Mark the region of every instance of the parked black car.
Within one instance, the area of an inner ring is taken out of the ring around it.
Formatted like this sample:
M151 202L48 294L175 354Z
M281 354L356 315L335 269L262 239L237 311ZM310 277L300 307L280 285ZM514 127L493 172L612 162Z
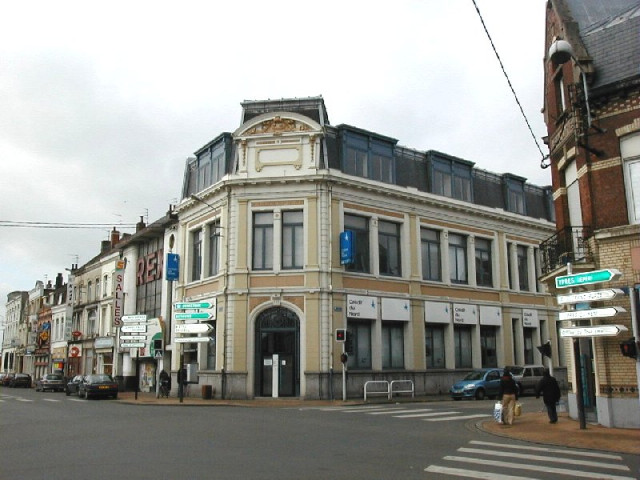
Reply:
M78 388L84 376L80 375L76 375L70 380L66 383L65 388L65 392L68 397L72 394L78 395Z
M35 382L35 390L44 392L45 390L58 391L63 391L65 386L63 376L59 374L50 373L44 375Z
M79 384L78 389L78 396L82 397L86 399L97 397L112 397L117 400L118 392L118 385L109 374L93 374L85 376Z
M21 387L26 388L31 388L32 383L32 379L30 375L21 373L16 373L14 377L10 381L9 386L13 388Z

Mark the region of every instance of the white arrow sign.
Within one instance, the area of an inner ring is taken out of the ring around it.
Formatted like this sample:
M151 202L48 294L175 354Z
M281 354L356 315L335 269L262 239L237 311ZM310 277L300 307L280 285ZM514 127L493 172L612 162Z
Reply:
M600 308L584 310L576 310L559 312L559 321L569 320L595 318L612 317L620 313L627 312L623 307L606 307L604 308Z
M213 327L209 324L203 323L190 323L188 324L176 324L174 328L175 333L209 333L213 331Z
M120 338L121 341L126 341L143 340L147 340L147 336L145 335L121 335Z
M613 289L598 290L576 293L574 294L558 295L557 300L558 304L572 304L586 302L606 300L610 300L619 295L624 295L624 291L620 289L611 288Z
M122 348L143 348L147 345L143 342L138 342L136 343L121 343L120 346Z
M121 328L121 332L146 332L148 326L144 325L123 325Z
M173 340L177 343L202 343L211 341L215 340L209 337L180 337Z
M147 320L147 316L146 314L142 314L140 315L126 315L121 317L122 322L127 323L145 322Z
M597 326L577 327L560 328L560 337L588 337L611 336L616 336L621 332L627 331L626 327L622 325L601 325Z

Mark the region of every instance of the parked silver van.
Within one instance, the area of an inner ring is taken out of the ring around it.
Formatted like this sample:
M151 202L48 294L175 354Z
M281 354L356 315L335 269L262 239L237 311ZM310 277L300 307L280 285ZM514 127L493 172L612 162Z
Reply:
M526 365L522 366L510 366L506 367L511 373L518 386L521 395L529 391L534 393L537 384L542 377L545 367L541 365Z

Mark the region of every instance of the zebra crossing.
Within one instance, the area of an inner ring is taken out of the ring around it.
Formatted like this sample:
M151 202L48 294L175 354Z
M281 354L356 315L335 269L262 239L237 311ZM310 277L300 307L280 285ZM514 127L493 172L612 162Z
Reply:
M457 449L457 454L443 457L442 461L428 466L424 471L428 474L427 479L455 478L489 479L504 480L540 480L548 478L623 480L633 480L637 478L631 474L629 467L624 464L622 456L617 454L594 451L584 451L550 447L508 444L476 440L472 440L467 445Z
M358 414L374 416L389 416L395 418L403 419L422 420L426 422L442 422L460 420L466 420L491 417L491 414L483 413L476 413L466 414L460 411L446 409L428 408L419 407L407 408L406 406L374 405L368 405L364 406L346 406L305 408L304 410L315 410L345 414Z

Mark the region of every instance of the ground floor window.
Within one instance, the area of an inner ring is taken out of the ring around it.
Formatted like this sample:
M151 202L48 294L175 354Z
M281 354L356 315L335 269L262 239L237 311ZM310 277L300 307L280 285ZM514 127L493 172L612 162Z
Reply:
M347 368L355 370L360 370L371 369L372 365L371 358L371 322L360 322L348 320L347 329L347 339L345 347L348 357Z
M445 330L444 325L438 325L426 324L425 329L425 344L426 364L427 368L445 368L445 347L444 334Z
M496 337L497 327L493 326L480 326L481 353L482 367L498 367L496 344Z
M383 369L399 369L404 368L404 322L382 322L382 365Z
M472 368L472 328L468 326L454 326L454 333L455 357L455 368Z
M534 364L534 336L535 328L524 328L523 334L524 340L524 360L525 364Z

